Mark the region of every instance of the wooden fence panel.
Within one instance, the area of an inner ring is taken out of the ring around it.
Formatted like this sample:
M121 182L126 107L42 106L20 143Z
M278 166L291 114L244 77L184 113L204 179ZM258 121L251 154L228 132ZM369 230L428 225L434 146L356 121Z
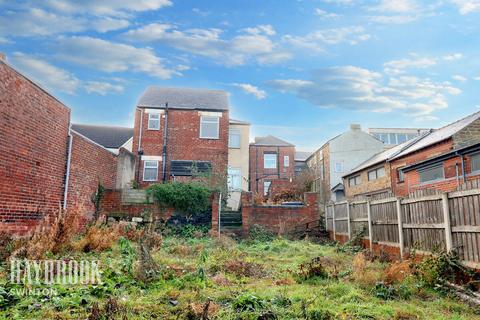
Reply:
M396 199L392 200L394 201L375 204L371 204L371 211L373 234L372 232L374 242L384 242L399 243L398 226L398 221L396 209Z
M351 228L352 236L357 234L363 231L364 235L368 237L369 232L368 227L368 222L367 203L366 202L362 203L350 203L350 210Z
M429 196L433 194L419 194L418 191L415 195L420 201L402 204L403 210L403 215L402 220L404 225L403 228L405 248L427 251L446 250L445 239L445 229L443 216L442 203L441 199L431 200L424 197ZM425 200L421 201L422 196ZM406 198L409 199L416 199L414 198Z
M449 198L449 208L451 220L453 248L457 250L461 260L476 263L480 263L480 194L470 194L468 193L462 196L457 196Z
M326 206L326 227L327 231L333 231L333 205L328 205L330 206Z
M348 220L347 222L348 217L347 208L348 204L346 202L344 203L340 203L335 205L335 230L336 234L348 234Z

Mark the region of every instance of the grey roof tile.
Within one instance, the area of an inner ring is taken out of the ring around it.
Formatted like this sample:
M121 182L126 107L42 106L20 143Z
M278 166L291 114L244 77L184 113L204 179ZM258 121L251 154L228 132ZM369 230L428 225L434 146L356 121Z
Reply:
M294 145L290 143L278 138L271 135L267 135L269 136L261 137L255 137L255 142L250 144L252 145L259 146L277 146L294 147Z
M133 128L121 127L108 126L94 125L76 124L72 124L72 129L82 135L103 146L106 148L119 148L126 142L133 137Z
M166 103L168 103L169 108L184 109L193 109L206 110L223 111L229 109L228 93L226 91L218 90L197 89L189 88L171 88L151 86L145 90L136 106L142 107L157 108L165 108Z

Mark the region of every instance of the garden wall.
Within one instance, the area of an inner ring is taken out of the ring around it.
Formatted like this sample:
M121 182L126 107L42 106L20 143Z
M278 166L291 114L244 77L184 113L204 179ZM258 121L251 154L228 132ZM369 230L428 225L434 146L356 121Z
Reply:
M246 235L252 225L260 225L273 232L283 234L290 228L295 225L319 219L319 210L317 194L313 192L305 193L304 196L304 205L254 205L252 192L242 192L242 221L243 231Z

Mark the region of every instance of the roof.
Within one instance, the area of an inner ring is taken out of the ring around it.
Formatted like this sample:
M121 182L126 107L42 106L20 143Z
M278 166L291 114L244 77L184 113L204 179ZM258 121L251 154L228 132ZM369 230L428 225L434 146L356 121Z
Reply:
M297 161L305 161L309 158L312 153L313 152L296 151L294 156L294 160Z
M137 104L138 107L161 108L165 108L167 102L169 108L182 109L191 109L223 111L229 109L228 93L226 91L218 90L197 89L189 88L172 88L149 86L141 96Z
M386 161L396 156L396 155L415 143L423 137L429 133L424 133L412 139L376 154L371 157L363 162L342 177L345 177L375 165Z
M261 146L267 146L290 147L294 147L294 145L290 143L278 138L271 135L267 135L269 136L261 137L255 137L255 141L250 145Z
M458 132L463 129L474 121L480 118L480 111L470 115L457 121L424 135L413 144L399 153L395 155L392 159L396 159L434 144L438 143L447 139L451 137Z
M250 123L248 122L238 120L234 119L232 119L230 118L229 122L230 124L243 125L250 125Z
M334 192L339 191L344 191L344 187L343 183L338 183L338 184L334 186L334 187L330 190Z
M133 128L121 127L108 126L94 125L76 124L72 124L72 129L77 132L97 143L107 148L119 148L126 143L129 139L133 137Z

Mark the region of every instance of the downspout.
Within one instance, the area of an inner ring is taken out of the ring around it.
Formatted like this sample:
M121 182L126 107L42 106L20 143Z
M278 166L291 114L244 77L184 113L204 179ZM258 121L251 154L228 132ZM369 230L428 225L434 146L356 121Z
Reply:
M280 150L278 146L277 148L277 176L279 180L280 178Z
M71 127L69 125L69 131L68 135L69 139L68 149L67 158L66 175L65 180L65 185L63 199L63 209L65 210L67 207L68 190L69 184L70 167L71 161L72 146L73 142L73 137L71 131L70 132Z
M138 160L136 173L137 179L138 184L139 184L141 179L140 175L141 163L141 157L143 153L141 147L142 138L143 126L143 118L144 116L143 109L139 108L140 112L140 120L139 135L137 151Z
M464 184L466 182L466 178L465 165L464 155L462 154L461 156L460 154L461 158L462 172L463 180Z
M166 107L165 112L165 119L164 132L163 151L162 162L163 178L164 183L167 179L166 171L167 155L168 132L168 102L166 102L165 107Z
M256 149L256 155L255 172L255 177L256 189L256 193L258 193L258 181L259 183L258 176L258 148L254 148Z

